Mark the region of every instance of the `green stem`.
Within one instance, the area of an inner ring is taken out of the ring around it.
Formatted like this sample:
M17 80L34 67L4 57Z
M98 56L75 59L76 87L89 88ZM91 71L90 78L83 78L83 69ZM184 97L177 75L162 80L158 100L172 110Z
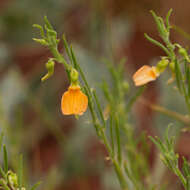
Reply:
M98 110L100 117L103 123L104 129L106 127L106 123L103 115L101 106L96 94L95 90L93 90L93 93L95 100Z
M117 174L120 184L123 190L127 190L127 184L125 180L124 175L119 165L113 156L113 151L111 148L105 133L105 130L97 124L98 119L96 114L93 108L93 101L92 103L93 98L92 93L90 90L90 88L85 76L82 70L76 60L74 53L71 48L71 52L73 59L74 64L77 70L78 70L85 85L86 92L90 100L89 103L90 112L93 120L93 123L97 132L98 136L99 135L98 131L99 131L102 139L110 157L114 165L115 170ZM99 101L96 95L95 96L95 102L97 106L100 110L100 108L98 104ZM102 116L103 118L103 113Z
M119 165L115 159L112 160L114 165L115 171L116 173L120 183L123 190L128 190L128 186L126 182L122 171Z
M152 38L145 33L144 35L147 40L159 47L164 51L165 51L165 53L169 56L171 56L169 51L168 50L164 45L157 41Z
M185 189L186 187L186 179L185 178L179 169L175 170L176 175L179 177Z
M83 81L86 86L87 89L90 95L92 96L91 93L91 91L85 76L79 64L77 63L76 58L73 51L72 46L70 47L71 51L71 53L73 60L73 64L74 62L75 67L79 72Z
M119 123L117 115L115 118L115 128L117 143L117 158L120 165L121 165L122 159L121 145L120 138Z
M58 60L58 62L63 64L67 71L68 69L68 72L71 68L67 63L63 57L59 52L57 48L55 47L49 47L53 55L56 59L57 62Z
M113 128L113 117L111 113L110 116L110 133L111 139L112 153L113 158L114 157L115 151L114 141Z

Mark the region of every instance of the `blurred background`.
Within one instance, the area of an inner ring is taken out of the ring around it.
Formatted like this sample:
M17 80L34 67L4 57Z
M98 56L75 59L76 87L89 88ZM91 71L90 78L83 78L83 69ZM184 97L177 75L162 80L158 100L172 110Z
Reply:
M60 38L63 32L73 46L80 64L84 70L91 86L98 88L102 79L108 78L105 65L101 59L106 58L117 64L121 58L126 57L126 74L133 90L134 86L131 79L133 72L144 64L153 64L165 53L144 39L144 32L149 34L154 38L159 39L153 19L149 11L152 10L164 17L169 9L173 8L171 23L176 26L176 30L172 30L172 41L177 41L188 48L190 36L185 33L190 33L189 16L190 1L186 0L159 0L155 1L149 0L66 0L0 0L0 128L5 134L5 141L8 150L10 167L14 169L17 165L17 157L21 152L24 157L24 175L26 184L31 184L39 180L44 181L39 189L53 190L115 190L120 189L117 179L109 161L104 160L107 154L105 148L98 140L87 113L77 121L73 116L62 116L60 108L60 102L62 94L67 88L69 84L62 65L56 64L54 77L41 84L41 77L46 73L45 64L51 55L47 49L36 43L31 39L39 36L38 31L31 26L35 24L43 24L43 17L46 15L57 31ZM153 103L160 104L181 113L186 113L183 99L176 93L173 93L173 87L165 84L171 74L168 73L149 85L143 96ZM174 123L172 119L155 113L149 108L137 102L133 114L135 118L134 123L139 131L146 130L149 135L161 135L169 123ZM189 156L190 148L189 132L178 135L177 150L181 155ZM176 135L181 127L187 127L176 121L173 128ZM153 146L150 161L150 166L154 165L155 159L155 150ZM61 45L60 50L64 52Z

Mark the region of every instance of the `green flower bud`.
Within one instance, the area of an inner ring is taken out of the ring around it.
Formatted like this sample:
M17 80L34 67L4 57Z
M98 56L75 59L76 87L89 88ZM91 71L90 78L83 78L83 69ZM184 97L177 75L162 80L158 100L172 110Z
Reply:
M178 51L179 53L180 54L185 58L187 62L190 62L190 59L187 52L185 48L180 47Z
M128 92L129 88L129 83L126 81L124 81L122 85L123 85L123 89L126 91L124 92Z
M8 183L13 187L18 187L18 178L16 174L11 171L8 171Z
M186 49L185 49L181 47L181 49L180 47L178 51L179 53L180 54L184 56L188 54L187 53Z
M41 44L41 45L48 46L48 44L45 39L41 39L33 38L33 40Z
M173 61L169 63L169 66L173 73L175 70L175 61L174 63Z
M158 63L156 67L157 71L160 73L164 71L168 65L169 64L169 60L165 58L162 58Z
M53 72L54 66L55 64L52 58L51 59L50 58L46 64L46 68L48 71L49 73L49 71L52 72Z
M72 85L77 85L78 83L78 79L79 75L77 70L73 68L72 68L70 73L70 77Z
M46 68L48 72L45 76L41 78L41 80L42 82L46 80L51 76L53 75L54 71L54 67L55 63L53 59L51 57L46 64Z

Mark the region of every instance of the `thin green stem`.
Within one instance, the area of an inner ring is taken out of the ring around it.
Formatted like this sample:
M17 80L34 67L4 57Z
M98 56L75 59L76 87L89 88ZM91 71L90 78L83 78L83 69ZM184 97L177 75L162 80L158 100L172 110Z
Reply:
M179 169L180 168L174 168L174 170L173 168L174 172L179 178L184 187L185 189L187 184L187 183L185 178Z
M119 123L118 118L116 115L115 120L115 128L117 143L117 158L120 165L122 161L122 157L121 146L120 138Z
M53 55L56 59L57 62L58 60L58 62L63 64L67 71L68 69L68 72L71 68L67 63L63 57L59 52L57 48L55 47L50 47L50 49Z
M164 51L165 51L166 54L171 57L171 54L165 46L159 42L155 40L149 36L145 33L144 35L147 40L159 47Z
M103 123L104 129L106 127L106 123L103 115L101 106L96 94L96 92L97 91L93 90L93 93L95 100L98 110L100 117Z
M128 190L128 186L125 180L124 175L119 165L115 159L111 160L113 161L114 167L119 180L122 188L124 190Z
M90 95L91 93L91 91L85 76L80 66L77 62L76 58L73 51L72 46L69 48L71 49L71 53L73 60L74 64L76 68L79 72L83 81L86 86L86 87L88 91Z
M113 129L113 117L111 113L110 116L110 134L111 140L112 152L112 156L114 156L115 152L114 140Z
M72 65L73 61L70 49L64 34L62 36L64 46L67 54L70 60L70 61Z

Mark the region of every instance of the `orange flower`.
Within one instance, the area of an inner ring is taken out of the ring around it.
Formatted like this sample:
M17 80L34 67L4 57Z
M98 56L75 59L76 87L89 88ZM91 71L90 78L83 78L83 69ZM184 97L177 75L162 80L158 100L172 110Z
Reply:
M157 71L156 67L152 66L154 67L147 66L149 65L145 65L143 66L138 70L137 70L133 76L133 80L136 86L140 86L145 84L151 81L157 80L155 79L161 74Z
M78 86L71 85L68 89L69 90L65 92L62 97L61 104L61 109L63 114L66 115L70 115L72 114L77 115L81 115L86 111L88 104L88 99L86 95L80 90L80 86L76 85Z

